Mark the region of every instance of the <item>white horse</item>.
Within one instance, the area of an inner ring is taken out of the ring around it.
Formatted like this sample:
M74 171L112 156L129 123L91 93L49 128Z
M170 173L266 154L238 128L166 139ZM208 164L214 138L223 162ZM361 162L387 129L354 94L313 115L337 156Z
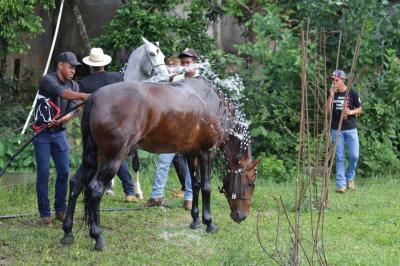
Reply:
M169 80L169 75L168 70L165 64L165 56L160 49L158 42L153 43L142 37L143 44L132 52L127 62L122 71L124 81L140 81L144 80L153 81L164 81ZM137 163L138 165L134 166L136 173L134 184L135 192L135 196L143 200L143 192L142 192L139 180L140 175L139 170L139 157L132 160L134 164ZM106 194L113 194L114 178L111 182L111 189L106 191Z

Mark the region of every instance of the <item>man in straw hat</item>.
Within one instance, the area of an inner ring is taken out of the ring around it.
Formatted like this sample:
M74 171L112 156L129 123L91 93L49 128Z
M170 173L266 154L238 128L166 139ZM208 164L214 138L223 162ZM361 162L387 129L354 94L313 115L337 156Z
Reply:
M92 74L89 76L82 79L79 85L80 91L88 93L92 93L100 88L110 84L119 82L123 81L120 73L116 72L109 72L105 71L105 66L109 64L112 60L110 56L105 54L101 48L91 48L90 55L83 58L83 62L87 65L90 66ZM122 183L125 195L125 202L137 202L138 200L134 194L134 187L127 163L124 161L121 165L117 173ZM111 187L107 190L113 193Z
M354 179L356 171L359 155L359 140L356 125L356 116L362 113L361 101L358 93L354 89L346 87L345 80L346 76L344 71L340 70L335 70L331 76L333 83L328 92L328 107L333 109L332 110L331 135L333 143L335 143L341 115L344 107L343 120L340 135L339 133L336 151L336 193L343 193L346 191L346 187L351 190L355 189ZM347 169L345 169L345 144L347 145L349 153L349 160Z

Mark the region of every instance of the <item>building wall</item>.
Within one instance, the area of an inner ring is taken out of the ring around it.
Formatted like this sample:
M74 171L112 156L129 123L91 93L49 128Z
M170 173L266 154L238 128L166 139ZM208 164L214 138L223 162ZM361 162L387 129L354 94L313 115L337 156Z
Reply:
M24 74L33 71L36 81L42 76L50 50L53 37L56 25L59 8L60 0L57 0L58 4L56 9L49 11L38 10L39 15L42 19L42 23L45 31L31 40L25 39L31 46L27 54L14 54L7 57L7 76L14 75L15 61L20 59L20 77L23 77ZM80 0L80 11L87 27L88 37L96 37L103 33L107 22L111 20L118 8L123 3L119 0ZM85 56L83 49L83 42L80 36L78 27L75 22L75 18L72 12L72 8L65 1L57 40L53 54L53 59L59 52L68 50L74 52L80 59ZM54 60L51 61L49 72L54 68Z
M43 25L45 32L28 41L32 47L27 54L16 54L12 55L7 58L7 75L14 75L15 60L20 60L20 76L23 76L27 69L33 69L36 79L39 79L43 73L49 52L58 16L60 0L57 0L58 4L57 8L51 11L38 11L43 20ZM117 10L122 4L122 0L80 0L80 11L87 28L87 32L90 38L96 37L104 33L106 25L112 18ZM53 58L61 51L69 50L73 52L77 55L79 60L86 55L83 48L84 44L80 36L79 30L72 12L72 8L65 2L60 27L59 34L53 54ZM232 44L245 42L241 35L241 30L234 19L230 17L224 17L218 22L209 28L208 33L216 39L219 48L229 52L236 51ZM182 6L178 6L175 12L184 17L184 12ZM54 68L53 61L50 65L50 70Z

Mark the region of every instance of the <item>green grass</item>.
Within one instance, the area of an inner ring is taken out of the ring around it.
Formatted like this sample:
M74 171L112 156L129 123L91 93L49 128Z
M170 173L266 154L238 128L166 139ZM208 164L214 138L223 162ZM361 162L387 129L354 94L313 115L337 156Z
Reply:
M64 265L234 265L272 265L272 261L262 250L257 240L256 229L256 212L260 211L260 236L264 245L271 251L275 246L274 240L276 231L277 215L276 204L272 197L281 195L288 210L293 218L294 184L281 185L259 182L257 183L251 215L239 226L230 219L226 198L216 190L216 182L213 181L212 208L213 219L220 229L216 234L207 234L204 227L200 230L191 230L188 226L191 221L190 214L181 208L181 200L172 198L168 189L166 193L168 208L158 208L124 212L105 212L101 213L102 231L108 245L104 252L94 252L94 241L88 237L88 230L84 227L78 232L81 223L82 213L77 213L74 227L75 241L73 245L65 247L58 243L63 235L60 222L54 228L42 228L37 225L38 216L14 219L0 220L0 264L35 265L49 264ZM357 190L340 195L330 192L329 206L325 214L324 238L326 255L330 265L400 265L400 181L395 179L387 179L361 180L357 181ZM37 212L34 183L12 187L0 188L0 215L25 212ZM122 202L123 196L119 180L116 182L116 197L103 196L102 208L119 207L135 207L140 204ZM306 206L301 216L303 237L302 242L309 250L310 232L310 209ZM278 246L287 256L290 247L288 226L282 216L280 238ZM141 180L147 197L151 188L151 178L147 176ZM168 184L169 188L179 189L177 178L171 177ZM302 265L306 264L305 256L302 256ZM81 198L79 200L78 209L82 208ZM335 189L331 186L330 191Z

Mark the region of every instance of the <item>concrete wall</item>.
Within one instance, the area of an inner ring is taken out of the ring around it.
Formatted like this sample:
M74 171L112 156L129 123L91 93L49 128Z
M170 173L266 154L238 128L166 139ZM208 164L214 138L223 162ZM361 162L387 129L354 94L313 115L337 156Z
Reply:
M56 25L60 1L58 0L57 8L51 11L38 10L38 14L42 19L45 32L38 35L32 40L25 40L30 44L31 48L27 54L14 54L7 57L7 70L6 74L9 76L14 74L15 60L20 60L20 77L23 76L27 69L32 69L37 80L42 76L45 67ZM80 0L80 11L87 27L88 37L94 37L98 36L104 32L105 25L111 20L118 8L123 3L119 0ZM72 12L72 8L65 2L57 40L53 55L53 59L59 52L67 50L72 51L77 54L79 60L85 56L81 47L83 47L83 42L80 36L78 27L75 22L75 18ZM50 66L50 70L54 69L54 61Z
M7 75L13 75L14 71L14 64L16 59L20 59L21 76L26 72L26 68L32 69L35 73L36 80L40 78L44 70L56 24L60 1L61 0L57 0L58 5L56 9L51 11L39 11L39 15L42 17L45 32L30 40L26 40L31 44L31 48L26 55L18 54L12 55L7 58ZM106 24L111 20L117 10L122 4L122 0L80 0L80 10L84 21L86 25L88 34L90 38L96 37L104 33ZM53 58L61 51L69 50L74 52L80 59L85 56L83 49L83 42L80 36L78 27L75 22L75 18L69 5L65 3L58 37L53 55ZM241 35L242 31L233 18L229 17L224 17L214 25L210 26L208 33L216 39L219 48L229 52L235 51L233 44L245 42ZM178 6L175 11L178 15L185 16L182 6ZM53 61L50 69L53 69Z

